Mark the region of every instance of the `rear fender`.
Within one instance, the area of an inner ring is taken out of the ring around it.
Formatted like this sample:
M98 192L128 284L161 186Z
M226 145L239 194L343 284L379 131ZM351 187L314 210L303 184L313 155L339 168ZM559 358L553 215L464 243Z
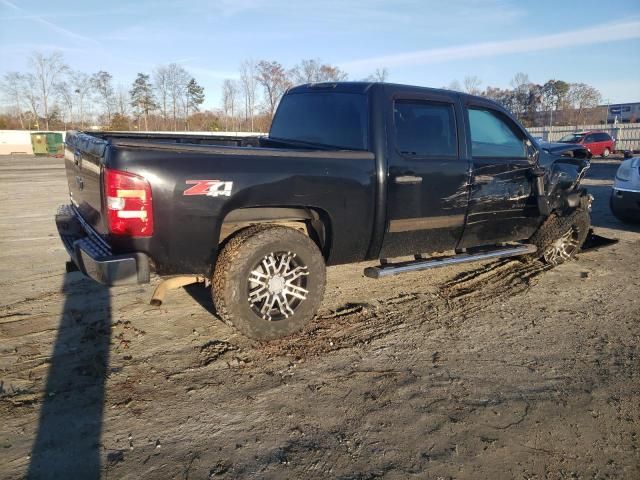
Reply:
M300 231L311 238L318 246L326 260L330 250L330 223L327 215L323 212L313 208L301 207L251 207L233 210L226 215L220 229L218 245L222 245L237 232L252 225L261 224L269 224L289 227Z

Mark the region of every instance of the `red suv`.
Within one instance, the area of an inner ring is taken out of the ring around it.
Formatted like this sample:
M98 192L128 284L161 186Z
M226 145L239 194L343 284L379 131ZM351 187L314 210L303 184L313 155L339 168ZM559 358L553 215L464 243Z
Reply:
M581 132L577 132L566 135L559 140L560 143L575 143L583 145L590 151L593 156L597 156L608 157L611 153L615 151L615 141L608 133L601 131L585 131Z

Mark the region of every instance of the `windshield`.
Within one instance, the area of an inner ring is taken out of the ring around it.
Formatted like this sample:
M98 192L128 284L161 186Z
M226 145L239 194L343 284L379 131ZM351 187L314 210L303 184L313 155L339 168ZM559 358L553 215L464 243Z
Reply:
M362 94L331 92L310 92L308 93L296 93L285 95L281 101L271 127L269 138L283 140L290 140L317 144L341 149L358 150L367 150L368 117L367 112L367 97Z
M574 133L563 136L559 141L561 143L578 143L584 138L584 134L572 134Z

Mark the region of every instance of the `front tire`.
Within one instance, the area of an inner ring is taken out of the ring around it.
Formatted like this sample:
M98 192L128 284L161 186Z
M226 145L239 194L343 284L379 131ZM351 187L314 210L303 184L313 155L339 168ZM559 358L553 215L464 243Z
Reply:
M602 154L602 157L605 158L609 157L610 153L610 150L607 148L605 148Z
M304 234L291 228L265 225L256 225L243 230L230 239L221 252L216 263L212 285L212 294L216 309L221 318L247 336L259 340L271 340L289 335L303 328L313 317L319 308L324 292L326 275L324 259L316 244Z
M538 249L534 257L541 260L550 265L555 266L561 264L574 258L584 243L589 232L590 224L590 219L589 212L583 208L579 208L565 216L559 216L555 213L550 216L541 226L535 234L531 237L530 242L534 244Z

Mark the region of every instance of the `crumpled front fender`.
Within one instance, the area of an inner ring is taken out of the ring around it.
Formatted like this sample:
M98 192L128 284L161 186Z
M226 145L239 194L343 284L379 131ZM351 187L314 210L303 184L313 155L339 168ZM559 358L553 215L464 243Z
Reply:
M576 207L576 194L580 197L586 194L586 189L580 187L580 183L584 177L590 165L591 154L582 145L568 144L553 144L553 147L542 148L538 161L541 167L545 169L545 173L543 177L544 188L548 204L549 211L572 209Z

